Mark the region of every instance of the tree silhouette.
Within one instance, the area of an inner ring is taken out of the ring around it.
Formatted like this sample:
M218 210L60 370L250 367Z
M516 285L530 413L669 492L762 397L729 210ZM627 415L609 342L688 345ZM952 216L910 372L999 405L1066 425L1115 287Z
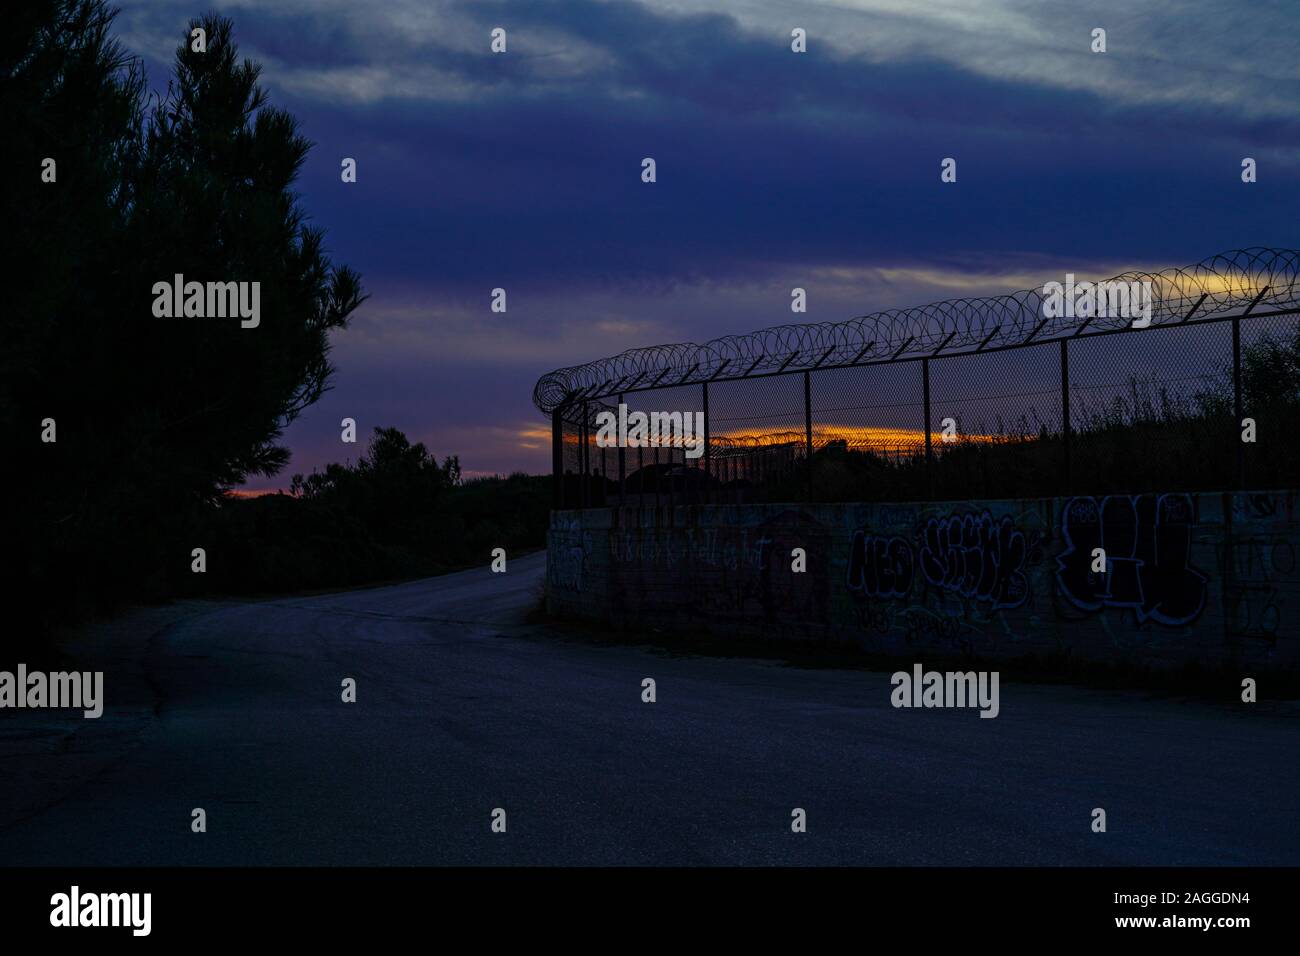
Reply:
M0 420L14 448L30 450L5 472L7 500L18 502L12 546L28 554L20 587L47 606L66 606L79 581L101 595L187 567L194 510L251 474L273 475L288 461L281 430L329 388L329 330L342 328L363 299L358 275L345 267L333 267L291 188L311 148L291 115L268 105L256 65L239 58L230 20L210 15L190 24L206 31L206 52L192 51L188 34L179 46L166 94L148 99L140 63L109 36L114 14L100 0L36 0L9 11L0 46L0 96L13 165L2 186L8 242L4 349L0 351ZM260 282L262 319L258 328L241 328L238 318L154 318L152 286L180 274L188 281ZM57 444L41 443L41 421L56 420ZM42 160L55 159L57 179L42 182Z
M365 453L354 466L331 463L324 471L307 476L294 475L290 492L300 498L336 509L361 520L379 542L426 550L439 546L441 536L437 518L447 492L459 485L461 478L458 458L448 455L441 467L423 443L412 444L400 429L377 427Z

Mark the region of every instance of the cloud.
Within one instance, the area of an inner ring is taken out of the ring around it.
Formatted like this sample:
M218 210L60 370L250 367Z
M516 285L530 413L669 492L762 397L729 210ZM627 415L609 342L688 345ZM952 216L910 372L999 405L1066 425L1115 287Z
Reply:
M1228 29L1210 0L1144 5L1013 0L849 0L804 4L757 0L509 0L505 2L302 0L216 0L215 9L232 16L243 54L263 63L273 102L292 111L315 144L297 188L336 261L358 268L372 297L347 331L335 336L336 387L290 431L296 470L343 457L336 421L396 425L476 470L546 469L549 451L532 429L531 386L544 371L659 342L696 341L792 321L834 321L886 308L1029 288L1065 272L1102 278L1132 268L1184 265L1222 249L1255 244L1295 245L1294 210L1300 200L1300 77L1295 68L1295 14L1288 3L1257 4ZM156 88L195 8L178 0L128 0L118 24L126 44L147 56ZM510 53L488 53L488 30L506 27ZM789 52L791 27L809 29L809 54ZM1260 160L1259 183L1240 183L1241 157ZM809 290L809 313L789 313L793 286ZM1087 52L1094 26L1107 28L1109 53ZM658 183L642 184L639 163L648 155L658 162ZM943 157L958 159L958 183L938 182ZM357 159L358 182L340 184L339 161ZM505 316L487 311L495 287L509 292Z
M224 0L215 8L236 18L246 50L268 64L266 80L277 87L326 100L370 104L386 101L458 102L495 93L523 98L598 90L613 100L758 109L893 111L927 101L950 121L986 121L998 91L1017 90L1016 108L1036 98L1045 106L1071 100L1096 113L1132 111L1193 117L1221 111L1242 124L1264 121L1295 127L1294 12L1284 3L1257 4L1237 29L1223 31L1221 6L1209 0L1134 8L1122 0L1104 0L1082 9L1067 0L1047 3L1018 0L855 0L797 5L771 0L503 0L393 0L381 5L339 0ZM125 39L140 51L166 61L193 10L185 3L127 2L120 23ZM789 52L789 31L794 24L809 30L809 54L797 57ZM501 57L488 52L489 32L495 25L508 29L509 52ZM1108 53L1091 53L1091 30L1107 29ZM915 98L893 79L909 79ZM946 86L955 97L931 97ZM1035 118L1050 121L1050 108ZM922 63L928 76L912 73Z

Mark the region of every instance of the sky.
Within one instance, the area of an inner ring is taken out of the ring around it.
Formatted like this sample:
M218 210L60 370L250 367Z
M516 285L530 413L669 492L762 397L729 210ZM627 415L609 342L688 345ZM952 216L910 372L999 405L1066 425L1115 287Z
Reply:
M439 455L458 455L465 475L549 471L549 425L531 403L533 384L543 373L642 346L707 339L795 321L837 321L886 308L1035 287L1068 271L1093 278L1193 263L1220 251L1257 245L1295 248L1300 194L1300 6L1292 0L1250 3L1053 0L844 0L830 4L754 0L472 0L239 0L196 5L170 0L119 2L118 39L144 58L152 85L164 88L170 62L190 18L211 9L231 17L242 54L261 64L272 103L291 111L314 146L296 188L336 262L360 270L370 298L332 339L333 389L285 432L292 463L280 476L250 481L249 491L287 487L290 476L356 457L363 446L341 443L339 420L354 417L360 434L395 425ZM807 315L790 314L793 287L807 289ZM940 182L941 160L957 159L957 182ZM1258 182L1241 182L1242 158L1257 160ZM491 30L506 30L506 53L491 53ZM491 312L492 289L506 289L507 312ZM339 178L344 156L357 162L356 183ZM807 53L790 50L794 28L806 30ZM640 180L645 157L655 158L657 182ZM1091 52L1095 28L1106 30L1106 53Z

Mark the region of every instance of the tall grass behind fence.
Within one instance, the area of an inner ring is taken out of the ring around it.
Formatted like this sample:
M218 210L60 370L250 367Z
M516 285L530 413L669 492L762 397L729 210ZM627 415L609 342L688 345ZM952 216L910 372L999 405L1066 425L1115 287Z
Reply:
M1295 487L1300 477L1300 450L1291 432L1300 418L1300 252L1254 249L1217 255L1186 269L1121 276L1112 281L1147 281L1153 291L1150 326L1135 328L1132 316L1053 316L1039 289L990 299L957 300L832 323L786 326L706 342L635 349L615 357L550 373L537 383L534 402L552 419L556 508L733 502L919 500ZM704 411L708 429L698 457L679 447L599 447L596 416L623 403L631 411ZM1242 441L1246 419L1253 422L1254 442Z

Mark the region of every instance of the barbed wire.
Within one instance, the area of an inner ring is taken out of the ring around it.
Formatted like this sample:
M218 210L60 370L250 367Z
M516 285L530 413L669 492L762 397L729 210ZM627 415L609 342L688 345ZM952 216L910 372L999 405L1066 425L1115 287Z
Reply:
M589 421L608 404L604 401L625 391L663 388L764 375L914 360L920 358L967 354L1051 341L1131 327L1132 317L1045 317L1042 288L989 297L950 299L908 309L886 310L838 322L781 325L744 334L725 336L703 343L677 343L631 349L614 356L553 371L539 378L532 397L537 408L548 416L565 407L564 419L579 423L581 406L587 407ZM1150 283L1151 328L1226 317L1239 312L1264 313L1296 309L1300 304L1300 250L1253 247L1216 254L1192 266L1151 273L1127 272L1103 282Z

